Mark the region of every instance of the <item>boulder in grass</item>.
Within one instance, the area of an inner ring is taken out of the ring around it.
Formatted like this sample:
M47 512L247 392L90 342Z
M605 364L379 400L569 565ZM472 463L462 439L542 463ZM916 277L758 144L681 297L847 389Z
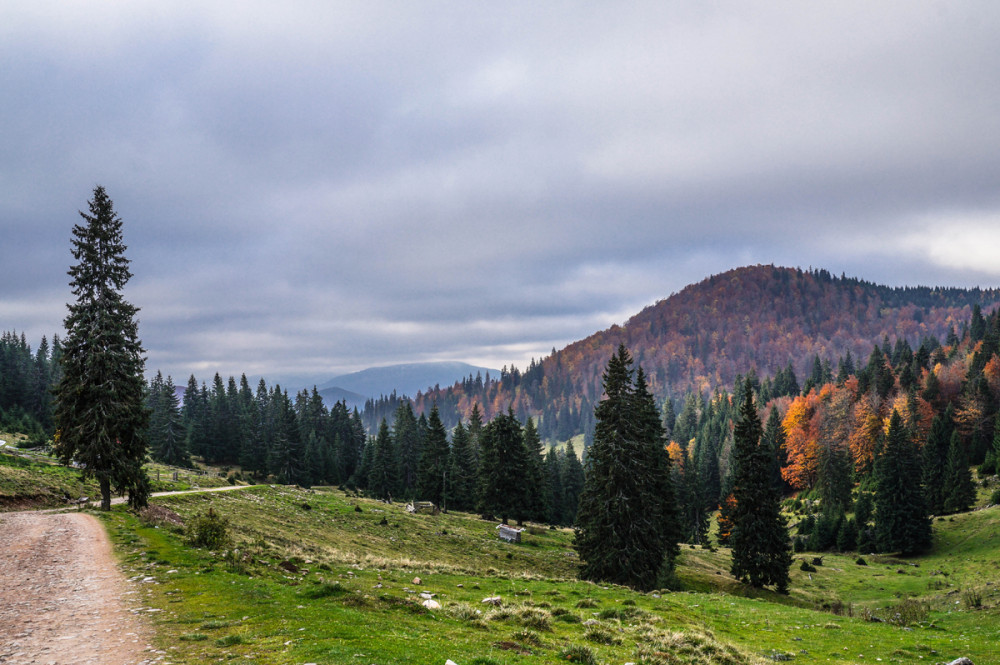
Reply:
M484 598L480 603L485 604L497 606L501 605L502 601L501 596L497 595L498 596L492 596Z

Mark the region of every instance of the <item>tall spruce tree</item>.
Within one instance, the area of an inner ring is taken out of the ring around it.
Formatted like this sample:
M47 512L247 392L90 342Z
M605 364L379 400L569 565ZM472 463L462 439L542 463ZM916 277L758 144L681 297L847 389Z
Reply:
M877 547L884 552L899 552L905 555L917 553L931 547L931 525L922 488L919 481L920 469L916 447L913 443L899 413L894 409L891 417L882 452L875 464L875 538Z
M614 582L645 590L655 587L665 573L669 573L676 544L676 523L672 492L662 492L669 484L669 462L661 459L659 454L665 455L659 418L654 406L650 417L643 378L638 389L633 383L632 358L623 344L610 360L603 377L604 398L595 408L596 423L593 443L588 453L586 477L577 512L574 545L582 562L580 576L585 579Z
M383 417L380 423L378 431L372 448L370 465L367 478L367 487L370 495L383 500L391 501L393 492L397 491L397 476L398 462L396 458L394 444L386 421Z
M417 486L417 494L419 498L432 502L444 508L448 483L447 478L449 467L449 445L447 439L447 433L442 423L437 405L434 405L427 421L427 429L418 467Z
M968 511L975 501L976 491L973 482L969 465L969 460L964 446L960 439L958 432L953 432L950 443L944 472L943 503L944 511L950 513Z
M467 511L473 509L475 505L475 496L476 474L478 467L478 459L474 456L469 433L460 421L453 431L449 473L450 479L448 496L450 507L457 510Z
M583 466L572 445L567 444L565 451L561 458L560 478L561 490L560 500L561 510L560 524L575 525L579 501L585 482L585 474Z
M150 399L153 416L150 425L150 441L153 457L165 464L190 468L191 462L186 446L185 433L177 396L173 382L169 375L164 383L161 373L157 371L157 376L154 380L155 388L151 390Z
M112 490L128 494L130 506L145 506L149 495L149 481L142 466L147 452L147 434L149 411L145 403L144 361L136 317L139 309L124 299L121 291L132 276L123 241L122 222L104 188L97 185L89 202L89 213L79 212L85 223L73 227L72 254L77 263L69 269L71 291L76 298L65 320L67 334L62 345L62 377L56 389L55 423L57 428L55 452L63 462L78 462L85 477L95 478L100 486L103 510L110 510Z
M528 457L521 426L512 410L508 409L507 414L499 414L482 429L480 477L480 509L484 515L499 515L505 525L511 517L521 523L528 517L530 511L528 487L525 481L528 471Z
M538 521L544 521L546 517L547 507L550 497L545 491L545 484L543 446L532 418L528 416L523 429L523 440L525 446L528 466L525 481L527 485L529 505L529 518Z
M731 573L738 579L758 588L773 585L780 593L787 593L792 558L786 524L780 512L780 493L776 490L773 479L773 451L770 445L761 444L763 430L754 402L752 389L747 386L738 421L735 426L733 445L733 489L732 532L730 538L732 553Z

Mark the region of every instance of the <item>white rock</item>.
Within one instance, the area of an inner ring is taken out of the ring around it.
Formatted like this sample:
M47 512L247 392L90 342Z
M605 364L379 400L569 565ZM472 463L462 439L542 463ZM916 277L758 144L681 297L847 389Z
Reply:
M440 603L436 601L431 599L427 599L421 603L424 607L430 610L440 609L441 607Z

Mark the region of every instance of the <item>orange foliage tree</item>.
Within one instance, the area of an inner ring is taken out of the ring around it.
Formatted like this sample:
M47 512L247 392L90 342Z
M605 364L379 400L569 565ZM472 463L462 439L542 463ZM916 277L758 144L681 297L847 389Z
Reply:
M786 437L785 445L787 464L781 470L782 477L792 488L801 489L812 487L817 477L820 456L819 433L822 423L822 410L818 408L820 401L820 395L814 390L807 395L794 398L790 405L782 422Z

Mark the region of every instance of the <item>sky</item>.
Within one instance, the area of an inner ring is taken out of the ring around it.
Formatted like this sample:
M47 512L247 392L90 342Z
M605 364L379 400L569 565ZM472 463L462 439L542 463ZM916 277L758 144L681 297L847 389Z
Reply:
M890 285L1000 286L1000 3L983 0L616 2L345 2L34 0L0 3L0 330L23 331L34 348L43 335L61 334L66 311L71 230L97 184L105 187L122 219L133 277L124 293L139 313L148 371L209 381L215 372L307 385L371 366L437 360L519 366L613 324L709 275L757 263L827 270Z

